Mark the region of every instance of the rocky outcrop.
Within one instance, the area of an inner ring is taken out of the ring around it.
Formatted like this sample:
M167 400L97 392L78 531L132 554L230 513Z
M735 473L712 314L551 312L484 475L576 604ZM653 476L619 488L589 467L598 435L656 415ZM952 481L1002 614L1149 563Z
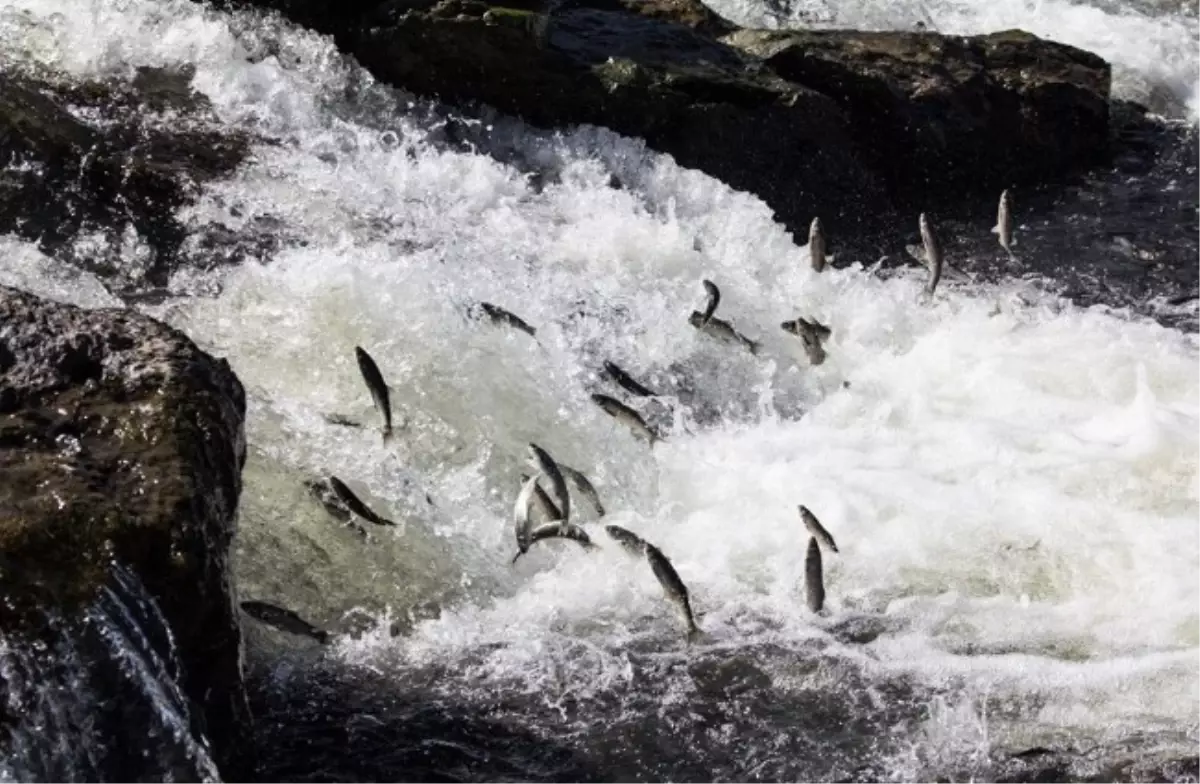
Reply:
M1062 178L1095 162L1107 147L1110 67L1101 57L1016 30L971 37L944 36L930 33L828 31L774 31L742 30L725 37L726 43L759 58L777 75L830 96L849 114L853 135L873 171L879 172L896 204L918 210L940 191L956 199L993 198L1004 188Z
M178 331L128 310L87 310L43 300L12 288L0 287L0 502L0 588L6 600L0 607L0 630L10 639L43 635L45 613L78 614L93 606L118 563L136 577L161 608L179 654L179 683L226 779L243 777L249 717L241 673L239 629L228 565L245 456L243 388L225 361L209 357ZM122 727L109 744L138 746L143 727Z
M11 233L39 244L40 250L95 272L118 293L162 286L187 252L186 242L203 249L204 262L187 258L194 267L222 257L210 246L237 244L221 226L191 237L178 216L178 208L192 202L203 183L232 172L247 154L251 138L219 128L206 100L190 88L192 69L170 70L141 67L129 81L75 82L64 76L11 70L0 71L0 234ZM74 242L83 235L102 237L108 250L80 252ZM129 266L131 240L145 249L143 262Z
M458 105L480 102L544 128L592 123L645 139L649 146L765 200L788 227L803 232L817 214L834 237L856 236L866 244L895 232L897 216L907 225L917 210L957 214L993 202L1001 188L1058 180L1107 157L1109 66L1095 55L1017 31L965 38L938 34L738 30L695 0L576 0L561 3L521 0L501 4L471 0L357 0L330 13L328 4L306 0L218 0L218 4L276 8L325 33L385 82Z

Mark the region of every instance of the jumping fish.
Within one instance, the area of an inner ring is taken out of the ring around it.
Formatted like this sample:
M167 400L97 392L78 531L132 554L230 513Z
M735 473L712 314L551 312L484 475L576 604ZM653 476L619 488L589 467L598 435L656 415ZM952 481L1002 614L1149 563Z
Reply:
M825 548L835 553L839 552L833 538L809 509L803 505L798 506L799 513L804 524L809 533Z
M530 545L547 538L563 538L577 542L587 550L596 549L587 533L578 525L557 520L537 527L530 533Z
M329 642L329 633L307 622L294 612L275 605L259 601L244 601L239 605L247 614L259 621L278 629L297 635L310 637L320 643L325 644Z
M605 532L624 549L629 555L639 556L643 554L646 543L640 536L620 526L613 524L605 525Z
M392 438L392 413L388 388L375 362L367 352L357 345L355 350L358 366L372 397L375 406L383 418L384 423L383 432L383 439L386 444Z
M627 372L611 361L605 361L604 366L605 372L619 385L631 394L644 397L655 397L657 394L633 379Z
M637 412L616 399L602 394L597 393L591 395L591 400L617 421L629 428L635 435L647 441L651 447L661 439L649 426Z
M561 518L561 513L539 484L535 484L533 495L531 501L533 508L538 512L541 517L543 522L554 521ZM523 485L530 480L530 476L526 474L522 474L521 479Z
M702 283L707 295L707 299L705 309L701 316L700 322L697 328L702 328L708 324L719 304L720 300L720 292L716 284L705 278Z
M758 343L751 340L738 332L727 322L714 316L705 321L703 314L698 311L693 311L689 317L689 323L700 331L720 340L727 342L739 344L746 348L752 355L757 355L760 347Z
M529 510L531 501L538 488L537 483L542 474L538 473L526 480L515 502L513 512L515 535L518 548L518 553L513 558L511 563L515 563L518 558L527 552L531 543L531 534Z
M826 253L826 241L819 218L815 216L810 225L809 241L808 245L812 269L817 272L821 272L825 267L827 262Z
M822 338L830 334L830 330L817 322L798 317L794 320L782 322L781 326L783 330L800 338L801 343L812 365L821 365L826 358L826 353L822 344Z
M645 542L643 548L647 560L667 597L678 609L686 625L688 642L693 642L701 635L701 631L697 625L691 608L688 591L672 564L658 548L651 544Z
M990 231L998 235L999 243L1009 256L1013 256L1012 247L1016 245L1013 233L1013 225L1011 207L1011 199L1009 191L1005 189L1002 193L999 201L997 223Z
M564 477L557 464L549 453L534 443L528 443L528 465L537 471L546 476L550 483L550 492L556 506L560 511L560 518L564 523L570 520L570 498Z
M943 260L943 253L941 245L931 222L925 213L921 213L919 217L919 226L923 244L926 262L930 272L930 276L925 291L928 296L932 296L941 277Z
M335 476L330 476L329 481L330 485L339 498L351 512L369 522L383 526L395 526L396 523L377 514L368 507L340 480Z
M536 338L536 330L522 319L509 311L488 302L477 302L477 309L473 314L477 319L480 313L488 318L492 323L510 326Z
M823 583L823 569L820 548L815 537L810 537L805 560L806 586L806 596L808 607L815 613L819 613L823 607L825 596L825 591Z
M597 516L605 516L605 509L596 489L584 474L575 469L561 463L557 465L562 473L589 501L595 509Z

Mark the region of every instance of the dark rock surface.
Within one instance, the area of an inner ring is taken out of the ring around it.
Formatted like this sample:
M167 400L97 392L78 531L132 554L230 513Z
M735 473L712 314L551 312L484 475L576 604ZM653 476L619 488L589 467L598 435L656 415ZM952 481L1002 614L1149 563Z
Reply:
M725 37L726 43L761 58L779 76L832 97L850 115L853 135L874 170L881 173L895 204L917 212L938 204L940 192L955 200L992 199L1004 188L1060 179L1097 161L1097 152L1107 149L1110 66L1096 55L1017 30L972 37L945 36L929 33L830 31L773 31L743 30Z
M20 566L0 569L0 589L7 600L0 608L0 627L5 634L37 636L44 609L77 615L96 600L117 562L130 570L160 606L179 652L181 687L225 777L236 779L244 770L249 713L241 674L241 640L228 564L244 460L244 390L226 362L209 357L180 332L130 310L87 310L43 300L12 288L0 287L0 474L0 563ZM134 746L143 727L120 728Z
M1005 187L1056 180L1107 158L1109 66L1095 55L1017 31L965 38L928 33L892 33L740 31L691 0L584 0L555 4L518 0L503 5L475 0L356 0L333 14L326 3L306 0L220 0L219 4L273 8L328 35L383 81L422 95L462 105L480 102L544 128L594 123L645 140L651 147L764 199L788 228L803 233L816 214L831 234L875 250L894 227L898 216L914 209L954 212Z
M67 82L63 77L12 70L0 70L0 234L10 233L39 244L40 250L99 274L117 292L164 285L172 271L183 262L188 231L176 215L179 208L193 201L203 183L232 172L247 154L250 138L218 127L206 99L190 89L192 72L140 67L127 81ZM81 251L75 242L87 234L102 237L106 251ZM213 244L237 244L215 227L212 243L193 236L192 244L210 251ZM135 238L145 249L144 261L131 267L127 245ZM221 257L206 251L206 259Z

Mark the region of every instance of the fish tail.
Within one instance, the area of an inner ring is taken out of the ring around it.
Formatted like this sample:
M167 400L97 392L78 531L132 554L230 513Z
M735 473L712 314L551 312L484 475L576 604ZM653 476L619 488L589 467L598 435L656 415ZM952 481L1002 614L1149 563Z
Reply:
M390 443L393 437L394 433L393 429L390 425L384 428L382 435L382 441L385 446Z
M314 639L322 645L329 644L331 635L327 630L316 630L313 635Z
M517 554L514 556L510 562L510 565L514 565L519 558L523 555L525 551L519 550Z
M694 644L703 640L705 633L697 626L694 623L690 625L686 635L687 642L689 645Z

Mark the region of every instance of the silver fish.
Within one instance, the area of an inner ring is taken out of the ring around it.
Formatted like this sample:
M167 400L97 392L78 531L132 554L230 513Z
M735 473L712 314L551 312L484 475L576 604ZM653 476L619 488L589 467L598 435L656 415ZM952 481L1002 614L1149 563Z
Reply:
M587 498L594 508L598 516L605 516L605 510L597 491L585 475L575 469L560 463L558 466L564 476Z
M550 538L564 538L577 542L587 550L597 549L587 534L580 526L557 520L539 526L532 531L530 537L530 545L539 541Z
M741 345L749 350L751 354L757 355L760 347L758 343L747 338L738 332L727 322L714 316L705 321L703 314L694 310L689 317L689 323L700 331L720 340Z
M811 322L799 317L793 320L780 323L783 330L800 338L801 343L811 364L815 366L823 363L826 358L826 354L822 342L823 336L830 334L829 330L815 321Z
M619 385L631 394L636 396L651 397L658 395L632 378L627 372L611 361L607 361L603 364L605 372Z
M294 634L309 637L323 644L328 643L330 635L327 631L320 629L304 620L293 611L269 603L258 601L245 601L240 603L241 608L249 615L257 620L278 629Z
M709 322L718 306L720 301L720 292L716 284L709 280L703 279L702 284L707 294L707 299L705 309L701 317L699 328L703 328Z
M536 338L536 330L518 316L496 305L486 302L478 302L472 312L473 317L479 318L481 314L486 317L493 323L512 327Z
M930 276L925 291L927 295L932 296L941 277L942 272L943 256L942 247L931 222L924 212L919 215L919 226L924 248L926 263L930 271Z
M377 365L367 352L356 345L355 352L360 371L366 383L376 407L384 419L383 438L385 444L392 438L392 414L388 387L384 381Z
M810 537L805 560L806 586L806 598L808 606L814 613L819 613L823 607L825 596L825 591L823 583L823 569L820 548L815 537Z
M672 564L658 548L651 544L644 543L644 553L655 575L669 600L676 605L686 625L688 642L694 642L702 633L696 623L690 604L688 591Z
M368 507L340 480L335 476L330 476L329 483L338 497L350 511L361 518L377 525L386 526L395 526L396 523L377 514Z
M634 556L641 556L644 552L646 542L638 535L620 526L613 524L605 525L605 532L614 540L619 543L627 553Z
M531 543L531 531L529 510L530 504L538 487L537 483L543 474L539 473L526 480L515 502L513 515L515 535L518 548L518 553L513 558L511 563L515 563L518 558L527 552Z
M570 518L570 498L564 477L557 464L549 453L534 443L528 443L528 465L535 470L546 476L550 483L550 494L561 513L562 522L568 522Z
M652 448L657 442L662 440L649 426L637 412L614 398L598 393L590 395L593 402L619 422L627 427L637 436L648 442Z
M532 507L541 517L543 522L554 521L561 518L561 513L539 484L535 484L534 492L531 501ZM530 476L526 474L522 474L521 479L523 485L530 480Z
M1005 189L1002 193L999 201L997 223L990 231L997 234L1000 245L1011 257L1013 256L1012 247L1016 244L1013 234L1012 205L1009 191Z
M798 508L801 518L806 528L813 537L817 539L820 544L827 549L835 553L839 552L833 538L809 509L803 505L799 505Z
M815 217L810 226L809 241L808 245L812 269L817 272L821 272L826 267L826 241L819 218Z

